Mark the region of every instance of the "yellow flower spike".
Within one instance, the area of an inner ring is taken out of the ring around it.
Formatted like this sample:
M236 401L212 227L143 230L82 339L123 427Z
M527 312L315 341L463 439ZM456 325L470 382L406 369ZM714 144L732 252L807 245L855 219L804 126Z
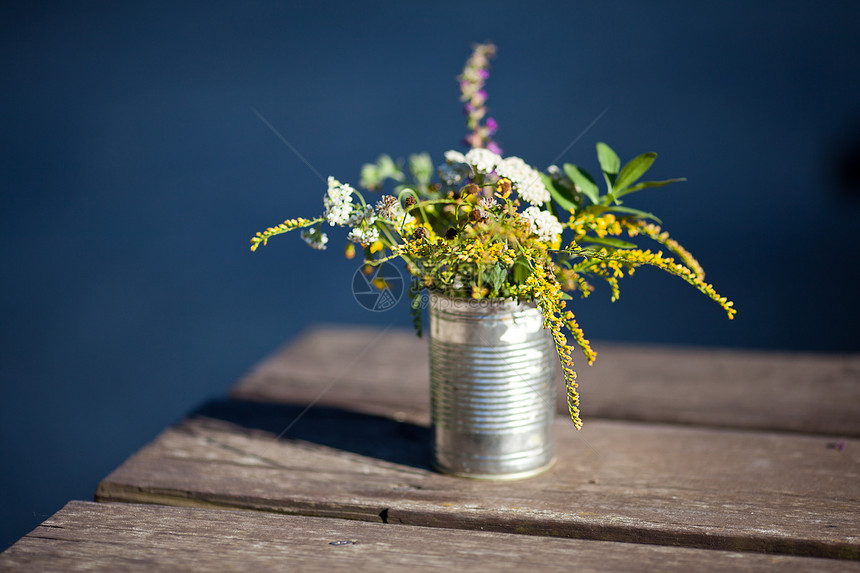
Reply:
M276 228L270 227L263 232L258 232L251 239L251 251L256 251L260 244L266 245L269 238L273 236L285 233L297 229L308 227L319 223L324 220L322 217L311 220L302 218L289 219L280 224Z
M378 240L371 244L369 249L371 253L375 253L380 251L384 249L385 247L384 243L380 240Z

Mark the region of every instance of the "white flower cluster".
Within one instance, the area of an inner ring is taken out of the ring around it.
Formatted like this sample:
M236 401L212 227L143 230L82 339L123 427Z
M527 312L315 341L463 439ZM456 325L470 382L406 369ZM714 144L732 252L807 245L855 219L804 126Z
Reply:
M542 180L539 172L527 164L521 158L512 156L504 159L499 155L487 149L481 148L474 148L465 154L452 150L445 152L446 161L450 164L465 163L470 165L479 173L488 174L495 172L499 176L509 179L520 198L532 205L538 205L548 202L551 197Z
M361 207L352 203L352 194L356 190L349 185L342 183L330 176L328 180L328 189L324 201L326 219L331 226L354 226L348 235L347 240L367 246L379 239L379 230L373 225L376 220L376 214L371 206ZM324 249L328 239L325 233L316 230L302 232L302 238L312 247L318 249Z
M329 224L333 226L343 226L349 224L353 209L352 198L351 196L354 190L350 185L341 183L331 176L328 179L328 188L326 196L324 198L325 216Z
M547 243L554 242L558 235L562 233L563 228L557 218L548 211L541 210L535 206L530 206L520 215L531 223L531 232L539 237L539 239Z
M448 163L467 163L465 156L461 152L454 150L449 150L444 153L444 157Z
M361 244L363 246L369 246L380 238L379 231L376 227L371 226L364 228L356 227L351 230L347 238L349 241Z
M501 156L487 149L481 148L473 148L464 156L465 162L473 166L479 172L486 174L491 173L502 160Z
M376 220L376 216L373 208L368 205L363 210L357 206L347 221L347 225L353 226L357 225L363 221L368 225L372 225Z
M511 181L519 196L524 200L533 205L540 205L550 200L550 194L544 185L538 171L527 164L519 157L512 156L504 159L495 167L496 171L501 177L505 177Z
M318 250L325 250L328 239L327 234L323 232L317 227L312 229L305 229L301 231L301 238L311 247Z

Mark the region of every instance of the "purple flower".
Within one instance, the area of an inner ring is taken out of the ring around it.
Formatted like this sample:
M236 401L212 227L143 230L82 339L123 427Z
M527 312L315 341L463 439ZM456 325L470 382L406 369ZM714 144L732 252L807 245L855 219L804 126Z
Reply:
M490 151L499 155L503 155L502 149L495 142L491 141L489 143L488 141L486 148Z
M488 117L486 121L486 125L488 130L488 134L491 135L495 134L498 129L498 125L496 121L495 121L493 117Z

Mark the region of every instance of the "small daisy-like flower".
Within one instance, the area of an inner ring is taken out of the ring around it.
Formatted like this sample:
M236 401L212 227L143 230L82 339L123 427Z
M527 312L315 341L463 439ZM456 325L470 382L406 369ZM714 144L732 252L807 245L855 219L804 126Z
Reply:
M380 218L396 225L408 224L414 221L414 217L406 213L397 198L390 195L386 195L376 204L376 212Z
M381 217L388 220L392 219L396 209L400 208L400 205L397 199L393 196L389 195L384 195L376 205L376 213Z
M520 215L531 223L531 232L536 235L542 241L548 243L554 242L559 234L561 234L563 229L557 218L548 211L544 211L535 206L530 206Z
M357 227L352 229L347 237L349 241L360 244L367 247L379 239L379 230L375 227L371 227L363 228Z
M318 227L311 229L305 229L301 231L300 236L310 247L319 250L325 250L328 239L327 234L323 232Z
M494 197L482 197L479 202L479 206L484 210L488 211L499 204Z
M499 163L503 160L499 155L487 149L481 148L473 148L465 156L466 162L473 166L480 173L488 174L492 172Z

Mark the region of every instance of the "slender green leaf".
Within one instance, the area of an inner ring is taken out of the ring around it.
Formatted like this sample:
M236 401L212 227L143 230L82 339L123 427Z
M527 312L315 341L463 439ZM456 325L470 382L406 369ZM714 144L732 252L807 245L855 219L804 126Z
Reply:
M493 293L498 293L507 278L507 267L501 262L497 261L493 268L488 274L488 282L493 286Z
M623 240L610 237L602 237L604 238L587 236L579 240L579 242L595 243L622 249L629 249L636 248L637 245Z
M602 142L597 144L597 158L600 162L600 167L603 171L603 176L606 180L607 191L612 194L612 189L615 184L615 179L621 166L621 161L611 147Z
M559 208L558 203L551 200L546 203L547 208L556 219L560 219Z
M620 167L620 160L618 156L607 144L600 142L596 144L597 153L600 165L603 172L608 176L614 176L618 174ZM614 177L611 178L614 183Z
M594 215L599 215L609 210L609 207L604 205L598 204L593 204L585 207L583 210L588 213Z
M520 257L515 260L515 263L513 269L513 280L515 285L523 285L532 272L527 260L524 257Z
M662 224L661 220L653 214L649 212L645 212L637 209L627 207L617 206L613 206L606 209L609 211L631 215L641 218L646 219L651 219L655 221L660 224Z
M584 170L572 164L563 164L564 173L568 175L580 191L593 203L599 203L599 190L597 185L589 174Z
M633 159L624 166L619 173L615 183L615 194L616 199L622 195L621 191L632 184L641 177L651 166L658 155L653 152L649 152L638 156Z
M676 178L667 180L642 182L627 188L617 193L617 198L640 190L646 188L662 187L671 183L686 181L686 178Z
M575 197L566 189L562 186L556 186L555 182L548 175L541 173L541 178L545 186L550 193L552 197L560 207L566 211L574 210L578 209L578 205L575 201Z
M607 193L606 198L603 202L607 203L614 200L613 185L614 185L615 175L611 175L606 173L607 172L602 172L603 177L607 187Z

